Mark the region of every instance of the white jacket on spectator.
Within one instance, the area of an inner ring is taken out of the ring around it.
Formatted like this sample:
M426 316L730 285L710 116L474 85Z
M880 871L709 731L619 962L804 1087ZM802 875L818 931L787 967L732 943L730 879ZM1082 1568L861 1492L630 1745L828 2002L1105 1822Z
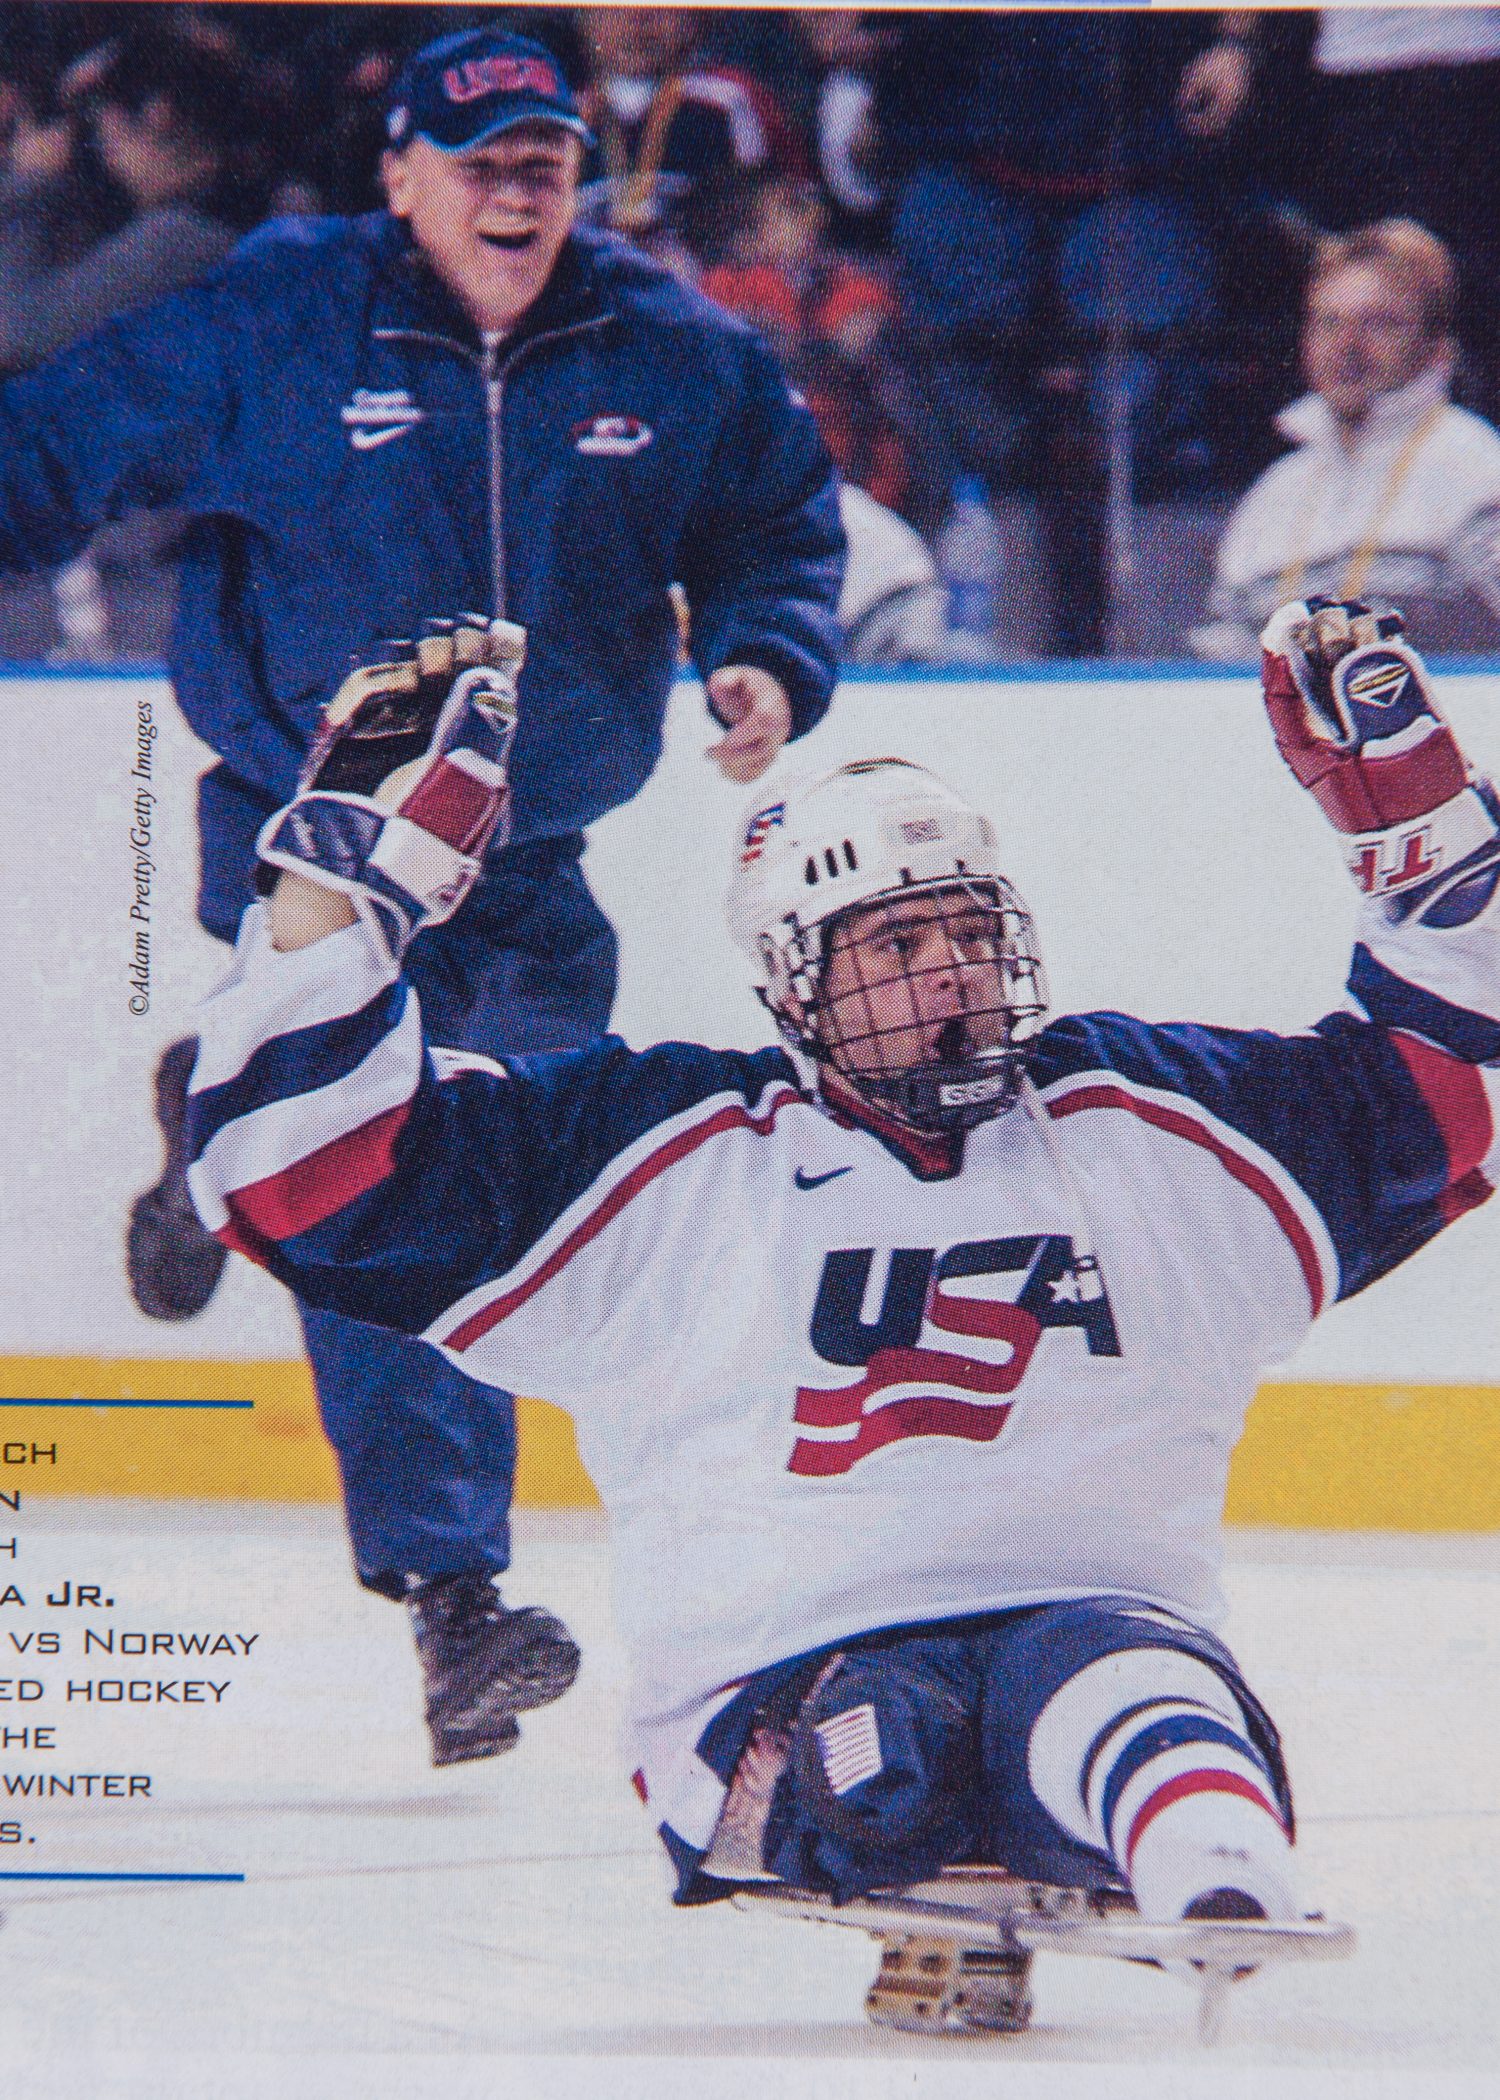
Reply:
M945 661L951 653L946 594L925 541L910 525L863 490L846 484L840 491L841 516L848 543L847 567L838 608L844 661L864 664Z
M1279 415L1278 427L1296 446L1258 479L1236 507L1219 546L1207 624L1188 637L1197 654L1227 661L1254 660L1257 633L1279 603L1313 594L1366 598L1383 608L1399 604L1419 647L1494 647L1500 644L1500 433L1487 421L1450 403L1446 365L1438 364L1378 400L1349 447L1323 398L1309 393Z

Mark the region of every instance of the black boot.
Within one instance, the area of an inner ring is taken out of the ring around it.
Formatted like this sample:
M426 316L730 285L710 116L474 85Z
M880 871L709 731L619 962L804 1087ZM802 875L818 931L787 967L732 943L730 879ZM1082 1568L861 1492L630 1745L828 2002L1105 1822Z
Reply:
M1184 1919L1192 1921L1263 1921L1268 1917L1265 1907L1257 1898L1237 1888L1225 1886L1209 1891L1193 1899L1184 1910Z
M163 1172L157 1185L137 1198L130 1213L127 1241L127 1272L132 1293L140 1309L150 1318L172 1321L188 1319L204 1309L218 1284L228 1252L203 1226L193 1206L187 1184L186 1119L187 1088L197 1051L196 1039L186 1039L170 1045L161 1058L155 1076L156 1112L166 1151Z
M507 1608L489 1576L470 1574L434 1578L416 1585L407 1596L426 1687L426 1712L434 1766L497 1755L515 1746L519 1736L516 1714L558 1700L574 1682L581 1661L578 1648L559 1619L539 1607Z
M1185 1921L1206 1921L1251 1922L1267 1920L1267 1911L1259 1899L1236 1887L1224 1886L1209 1891L1195 1898L1186 1906L1183 1915ZM1229 1972L1236 1981L1256 1973L1252 1963ZM1193 1967L1201 1972L1203 1964L1194 1962Z

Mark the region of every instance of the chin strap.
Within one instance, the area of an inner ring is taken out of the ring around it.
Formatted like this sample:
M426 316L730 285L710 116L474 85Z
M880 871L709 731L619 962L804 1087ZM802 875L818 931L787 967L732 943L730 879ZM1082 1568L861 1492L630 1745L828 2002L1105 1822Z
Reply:
M928 1137L956 1137L1002 1115L1016 1104L1025 1067L1025 1049L1009 1043L971 1055L964 1055L967 1038L963 1022L956 1017L943 1025L934 1046L937 1054L896 1075L842 1072L842 1078L888 1115Z
M915 1066L889 1085L888 1099L895 1112L930 1134L958 1135L1006 1113L1017 1101L1023 1064L1020 1052L1006 1051L990 1059L934 1059Z

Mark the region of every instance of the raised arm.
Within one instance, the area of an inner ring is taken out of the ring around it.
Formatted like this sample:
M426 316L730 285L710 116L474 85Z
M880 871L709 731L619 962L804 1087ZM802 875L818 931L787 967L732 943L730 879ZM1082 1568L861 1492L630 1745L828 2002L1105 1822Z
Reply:
M474 1271L481 1254L510 1244L517 1206L507 1201L507 1144L475 1145L474 1118L503 1124L512 1105L493 1066L482 1085L440 1102L415 996L399 974L412 935L456 911L477 876L486 847L508 822L506 760L515 725L515 680L525 648L522 629L472 622L438 628L414 649L350 675L330 705L294 802L267 823L258 846L270 902L248 914L231 975L205 1007L192 1089L193 1193L206 1222L229 1244L269 1267L311 1301L418 1333ZM423 1132L417 1148L398 1145L409 1128Z
M1366 896L1349 988L1362 1011L1338 1010L1296 1035L1188 1024L1157 1026L1115 1013L1068 1017L1047 1030L1035 1076L1054 1119L1097 1108L1130 1114L1214 1161L1254 1201L1183 1214L1197 1246L1218 1249L1225 1303L1255 1325L1263 1361L1280 1360L1298 1343L1311 1315L1370 1284L1491 1193L1500 1165L1500 1005L1500 838L1492 790L1472 775L1436 707L1423 666L1392 621L1378 622L1363 607L1298 604L1277 615L1264 634L1266 702L1281 753L1342 836L1345 858Z
M1266 705L1282 756L1339 833L1347 865L1365 899L1348 987L1374 1029L1342 1015L1320 1025L1319 1038L1338 1050L1359 1081L1341 1107L1345 1197L1340 1194L1337 1145L1325 1168L1331 1209L1362 1201L1383 1216L1385 1245L1370 1244L1353 1287L1389 1266L1443 1223L1491 1194L1500 1088L1500 940L1500 797L1468 763L1441 711L1422 660L1403 638L1399 616L1377 617L1362 605L1314 601L1282 608L1262 635ZM1315 1089L1305 1105L1309 1120L1330 1116Z
M471 1293L484 1300L484 1336L623 1209L633 1234L626 1273L647 1259L657 1229L651 1194L663 1169L724 1128L750 1126L762 1094L789 1095L787 1062L778 1051L747 1057L673 1044L637 1054L614 1040L577 1052L500 1063L427 1043L417 996L401 974L401 956L414 934L460 909L488 843L503 834L521 629L480 622L444 627L387 661L352 674L331 704L296 798L264 827L258 851L275 893L247 914L230 976L203 1008L191 1099L193 1196L207 1225L314 1304L463 1347ZM506 1360L537 1368L543 1347L551 1365L615 1319L621 1294L596 1264L585 1281L570 1271L566 1318L543 1344L497 1334L487 1348L530 1351Z

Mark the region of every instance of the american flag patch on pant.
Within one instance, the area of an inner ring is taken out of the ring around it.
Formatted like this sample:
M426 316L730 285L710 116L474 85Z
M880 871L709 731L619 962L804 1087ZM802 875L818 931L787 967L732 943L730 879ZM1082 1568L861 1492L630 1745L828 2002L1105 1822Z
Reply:
M835 1796L840 1796L882 1772L883 1763L874 1707L867 1703L846 1711L817 1726L814 1732L829 1785Z

